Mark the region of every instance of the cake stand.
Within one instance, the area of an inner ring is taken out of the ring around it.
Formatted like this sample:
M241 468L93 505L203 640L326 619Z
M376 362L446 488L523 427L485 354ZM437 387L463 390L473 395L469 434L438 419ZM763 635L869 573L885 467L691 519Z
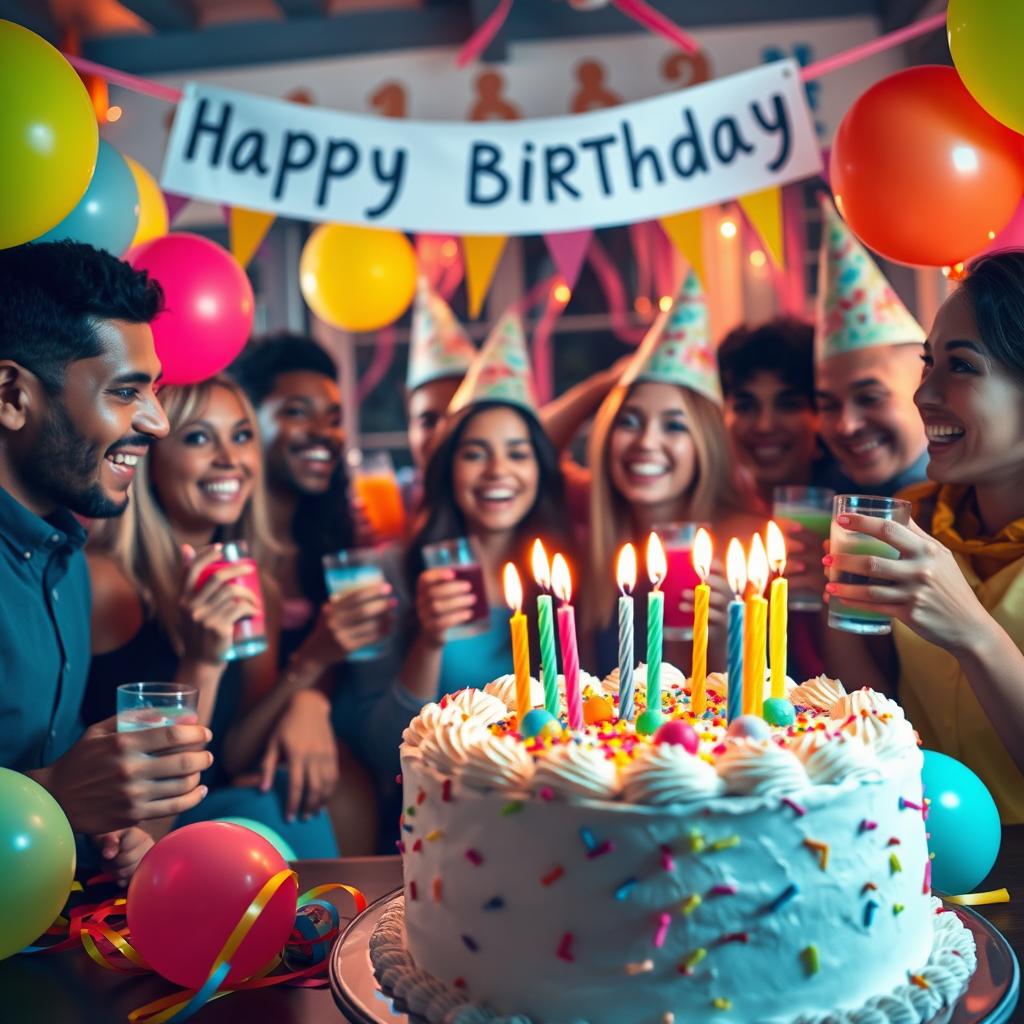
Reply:
M369 955L369 941L386 906L403 894L399 889L373 902L363 913L353 920L335 944L329 958L329 976L332 993L341 1012L353 1024L427 1024L421 1018L409 1013L381 989L374 974ZM975 939L977 950L977 968L965 992L951 1013L944 1012L930 1024L1001 1024L1012 1020L1019 993L1020 973L1017 959L1004 937L982 916L970 908L943 902L945 906L958 914Z

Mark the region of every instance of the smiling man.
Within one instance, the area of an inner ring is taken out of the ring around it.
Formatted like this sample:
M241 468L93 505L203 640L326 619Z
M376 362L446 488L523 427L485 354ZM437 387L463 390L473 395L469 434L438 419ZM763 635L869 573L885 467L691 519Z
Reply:
M839 463L840 474L826 482L836 489L889 496L926 477L928 458L924 426L912 398L921 378L924 332L900 300L869 255L851 233L830 201L825 199L815 344L815 395L822 438Z

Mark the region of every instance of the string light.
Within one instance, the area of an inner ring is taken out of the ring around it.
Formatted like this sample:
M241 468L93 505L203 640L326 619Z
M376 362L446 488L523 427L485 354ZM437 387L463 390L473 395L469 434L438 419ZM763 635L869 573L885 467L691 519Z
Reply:
M568 303L571 297L571 289L563 282L559 282L553 289L553 296L556 301L564 305Z
M447 239L442 243L440 252L443 260L448 263L453 262L457 255L457 243L452 239Z
M634 301L634 310L639 314L643 316L649 315L652 311L652 305L650 299L646 296L638 296Z
M111 105L106 112L106 120L110 123L116 122L121 118L123 111L121 107L117 105Z
M738 229L735 221L729 218L726 218L721 221L719 228L720 232L723 238L730 239L735 238L738 232Z
M664 295L660 297L658 304L660 310L665 312L671 309L673 304L673 300L671 296L668 295Z
M762 268L766 265L767 259L766 254L761 249L755 249L749 253L749 261L752 267L759 269Z

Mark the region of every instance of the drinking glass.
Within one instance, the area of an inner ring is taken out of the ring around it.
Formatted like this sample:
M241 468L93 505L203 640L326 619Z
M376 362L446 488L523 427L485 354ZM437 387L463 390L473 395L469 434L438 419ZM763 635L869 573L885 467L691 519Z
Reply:
M379 541L393 541L403 538L405 531L405 509L391 456L386 451L363 453L353 449L349 454L348 458L352 473L352 485L357 496L362 500L367 516Z
M683 590L693 590L701 581L693 565L692 550L696 532L703 524L695 522L671 522L653 525L653 530L660 538L665 549L667 565L667 572L661 588L665 594L664 623L664 636L666 640L689 641L693 636L694 616L693 609L684 610L680 607Z
M811 551L808 556L808 564L815 565L815 555L822 551L823 542L829 538L833 503L836 493L830 488L806 486L775 486L773 496L773 518L796 522L802 529L811 533L819 543L816 551ZM825 583L822 576L822 588L814 589L789 588L789 607L791 611L819 611L823 606L822 590Z
M197 590L217 571L229 565L238 564L246 567L246 572L232 579L232 584L244 587L252 592L257 599L260 609L257 614L239 619L235 624L231 646L222 657L226 661L241 660L263 653L267 648L263 597L257 565L251 557L247 541L238 540L222 543L221 558L211 563L200 572L196 585Z
M464 624L447 631L448 639L460 639L485 633L489 629L490 613L482 567L477 560L467 537L461 537L422 546L422 552L426 568L444 567L453 569L457 579L471 583L475 603L472 608L472 618Z
M835 497L830 539L830 553L862 555L898 559L900 555L896 549L880 540L842 527L836 520L839 515L853 513L891 520L907 525L910 519L910 503L900 499L867 495L839 495ZM867 635L887 634L891 632L891 618L879 613L850 607L835 596L830 595L828 623L831 628ZM847 572L840 572L833 567L830 571L830 581L847 584L868 585L876 581L869 577Z
M198 692L196 688L173 683L136 682L118 685L116 693L117 732L130 732L170 726L180 723L194 723L198 721L197 712Z
M344 594L373 583L383 583L386 579L380 560L380 554L374 549L352 549L322 556L327 592L332 596ZM348 654L343 660L348 662L369 661L382 657L386 651L386 645L383 641L376 644L368 645Z

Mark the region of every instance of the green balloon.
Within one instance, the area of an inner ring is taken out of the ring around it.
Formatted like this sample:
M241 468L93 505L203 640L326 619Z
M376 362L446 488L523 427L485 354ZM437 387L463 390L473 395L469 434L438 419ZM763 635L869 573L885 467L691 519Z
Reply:
M222 817L215 820L241 826L253 831L272 845L280 854L285 861L297 861L298 857L285 839L272 828L260 822L243 817Z
M73 832L60 806L47 791L26 775L0 767L0 959L7 958L31 944L45 932L59 915L68 898L76 867L76 850Z

